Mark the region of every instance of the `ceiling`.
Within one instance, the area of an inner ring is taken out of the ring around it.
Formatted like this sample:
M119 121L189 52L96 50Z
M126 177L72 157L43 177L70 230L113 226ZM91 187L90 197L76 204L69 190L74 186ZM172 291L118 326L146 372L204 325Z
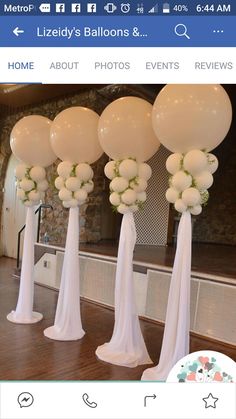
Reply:
M14 109L19 108L41 102L46 100L84 90L88 88L88 85L77 85L79 84L71 85L55 85L51 84L47 85L39 84L0 84L0 107L3 109L13 110Z
M61 97L93 88L101 89L108 85L64 84L0 84L0 116L13 112L28 106L41 103L45 101L55 99L53 98ZM137 85L131 85L133 91L150 101L153 102L156 96L163 86L159 84L153 85L141 85L135 84ZM229 94L232 102L235 103L236 99L236 85L224 85L224 87Z

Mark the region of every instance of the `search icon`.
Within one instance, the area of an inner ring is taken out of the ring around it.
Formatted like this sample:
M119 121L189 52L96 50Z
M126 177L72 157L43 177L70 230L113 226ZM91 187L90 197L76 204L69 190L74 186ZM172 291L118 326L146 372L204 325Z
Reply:
M190 37L187 32L187 28L185 24L179 24L177 25L176 25L174 30L176 35L180 37L186 36L185 37L188 39L190 39Z

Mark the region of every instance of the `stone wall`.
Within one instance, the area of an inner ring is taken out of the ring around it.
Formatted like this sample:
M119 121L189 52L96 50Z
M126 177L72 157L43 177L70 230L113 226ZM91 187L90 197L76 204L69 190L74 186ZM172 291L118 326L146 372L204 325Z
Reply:
M227 139L215 150L212 152L219 158L219 167L217 171L214 175L214 185L209 189L210 197L207 205L200 216L196 217L193 232L193 240L197 242L216 243L221 244L236 245L236 169L236 144L235 137L236 123L234 121Z

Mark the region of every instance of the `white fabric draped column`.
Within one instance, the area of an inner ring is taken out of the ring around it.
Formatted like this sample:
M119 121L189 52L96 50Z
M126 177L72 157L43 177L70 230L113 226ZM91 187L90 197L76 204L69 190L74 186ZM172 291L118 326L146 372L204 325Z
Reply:
M147 351L141 330L138 316L136 310L133 279L133 253L136 240L136 231L133 214L129 212L123 216L120 235L117 264L115 294L115 323L112 337L110 342L98 347L96 351L97 358L109 363L129 367L135 367L138 365L147 364L152 362Z
M66 341L69 340L77 340L82 338L85 333L82 327L80 309L80 283L79 260L79 207L69 209L69 219L68 226L64 259L61 278L61 282L56 312L54 325L44 330L44 335L50 339Z
M145 370L142 376L142 380L155 380L162 381L166 379L173 366L182 358L189 353L190 308L190 291L191 269L191 254L192 236L191 213L187 211L182 214L178 229L177 246L171 281L169 293L166 318L164 334L159 363L156 367Z
M22 264L21 269L20 284L18 300L16 310L11 312L7 317L8 320L15 323L35 323L41 320L43 316L39 313L33 311L34 287L34 280L33 276L34 266L34 254L35 232L35 220L34 207L28 207L26 217L26 225L24 238L23 253Z

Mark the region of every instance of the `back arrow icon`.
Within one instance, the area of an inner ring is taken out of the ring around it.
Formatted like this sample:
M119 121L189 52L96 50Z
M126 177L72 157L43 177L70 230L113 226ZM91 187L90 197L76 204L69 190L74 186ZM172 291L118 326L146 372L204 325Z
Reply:
M24 33L24 30L20 29L18 28L20 27L16 27L13 31L13 32L18 38L19 34Z

